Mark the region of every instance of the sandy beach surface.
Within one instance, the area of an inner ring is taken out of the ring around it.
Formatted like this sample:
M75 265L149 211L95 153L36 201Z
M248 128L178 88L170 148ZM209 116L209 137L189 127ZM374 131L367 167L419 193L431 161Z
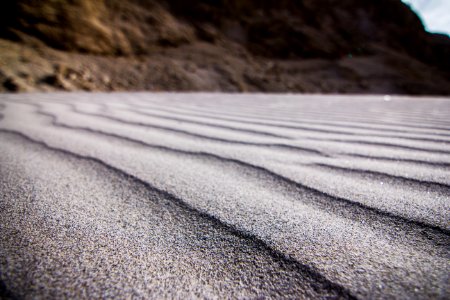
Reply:
M270 298L309 299L449 299L450 293L450 99L377 96L333 96L291 95L138 93L0 94L0 299L93 299L97 298L258 299Z

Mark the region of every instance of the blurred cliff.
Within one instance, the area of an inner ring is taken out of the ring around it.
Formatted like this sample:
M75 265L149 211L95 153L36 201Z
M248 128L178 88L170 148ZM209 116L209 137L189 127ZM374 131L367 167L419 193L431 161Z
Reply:
M448 36L426 33L418 17L400 0L361 1L357 0L207 0L201 1L163 0L159 1L147 0L2 0L0 6L0 91L90 90L95 91L126 90L232 91L355 93L437 94L450 95L450 40Z

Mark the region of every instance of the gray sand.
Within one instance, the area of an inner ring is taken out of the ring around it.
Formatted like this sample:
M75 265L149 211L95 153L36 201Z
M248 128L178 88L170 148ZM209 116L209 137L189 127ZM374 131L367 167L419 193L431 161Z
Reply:
M387 101L381 96L311 96L125 93L121 94L61 94L0 95L0 252L0 298L46 299L51 298L315 298L448 298L450 294L450 100L441 98L409 98L393 97Z

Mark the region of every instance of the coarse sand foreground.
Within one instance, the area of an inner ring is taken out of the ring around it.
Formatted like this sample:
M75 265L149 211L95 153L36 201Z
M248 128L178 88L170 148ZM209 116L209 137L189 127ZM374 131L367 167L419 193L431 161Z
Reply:
M286 298L293 299L344 298L449 299L450 292L450 99L368 96L256 95L252 94L90 93L0 95L0 298L4 299L185 298Z

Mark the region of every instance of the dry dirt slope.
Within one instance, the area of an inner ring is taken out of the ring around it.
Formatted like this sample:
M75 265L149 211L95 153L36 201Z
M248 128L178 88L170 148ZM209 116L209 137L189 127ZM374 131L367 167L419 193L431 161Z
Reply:
M332 298L449 299L450 129L448 99L434 99L365 97L186 94L74 94L0 95L1 114L0 127L0 263L1 295L22 298L220 298Z
M56 89L77 90L213 90L236 91L269 91L450 94L449 71L450 40L447 36L432 35L425 32L419 19L400 0L366 1L349 0L257 1L251 0L189 1L167 0L163 1L141 0L116 1L56 0L35 1L21 0L17 1L3 1L0 5L0 37L4 39L0 41L0 79L3 90L51 90Z

